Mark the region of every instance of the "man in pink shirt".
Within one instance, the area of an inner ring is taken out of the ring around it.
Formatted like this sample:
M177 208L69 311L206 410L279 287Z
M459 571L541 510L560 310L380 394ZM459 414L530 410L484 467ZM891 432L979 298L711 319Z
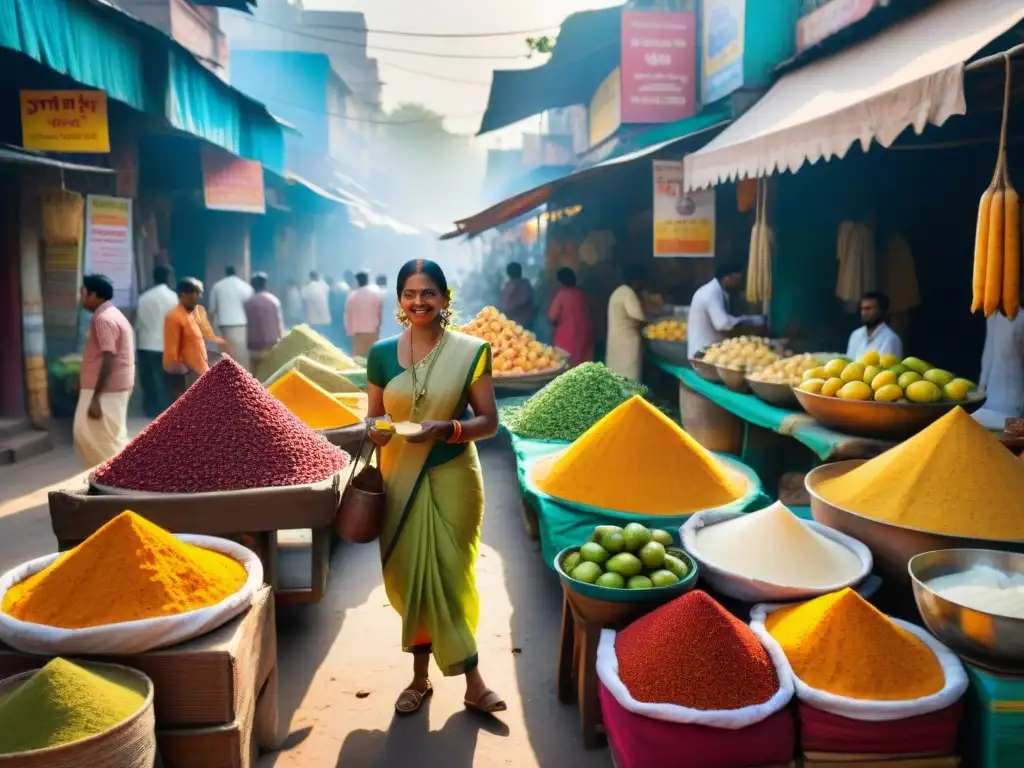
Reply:
M356 274L357 289L350 293L345 306L345 332L353 341L353 355L357 357L366 357L370 349L379 339L382 320L383 302L381 293L376 289L369 286L369 274L364 271Z
M102 275L91 274L84 277L80 295L83 308L92 313L83 358L80 379L80 392L75 414L73 430L76 451L87 468L97 466L118 454L128 442L127 413L135 378L135 346L133 329L126 317L113 304L114 288L110 279Z

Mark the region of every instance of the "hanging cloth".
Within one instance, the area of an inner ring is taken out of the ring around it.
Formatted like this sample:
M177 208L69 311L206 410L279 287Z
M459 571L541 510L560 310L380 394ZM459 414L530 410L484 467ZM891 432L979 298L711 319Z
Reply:
M893 233L888 237L883 251L882 278L882 289L890 299L890 312L895 315L918 307L921 302L914 259L908 241L901 233Z
M863 223L851 221L844 221L839 224L837 249L838 273L835 294L848 305L847 310L852 311L851 305L857 305L864 293L874 290L877 286L876 269L876 254L874 244L874 235L872 229Z

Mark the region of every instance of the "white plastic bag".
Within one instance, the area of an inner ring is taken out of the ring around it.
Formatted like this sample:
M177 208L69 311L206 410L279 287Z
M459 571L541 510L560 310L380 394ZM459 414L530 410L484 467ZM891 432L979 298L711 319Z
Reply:
M113 654L133 654L178 644L213 631L249 608L255 595L262 585L264 576L262 563L254 553L240 544L221 538L197 535L181 534L176 537L187 543L226 555L243 564L249 577L238 592L215 605L177 615L78 629L63 629L20 621L0 611L0 641L23 653L46 655ZM57 553L32 560L9 571L0 578L0 605L11 587L49 566L63 553Z
M837 591L847 587L855 587L870 575L874 563L870 549L859 541L843 533L814 521L800 521L813 531L849 549L859 559L861 567L856 577L845 582L814 589L780 585L732 572L710 564L701 556L697 544L697 534L702 528L729 520L744 514L731 511L710 510L694 514L679 530L683 547L698 563L701 576L716 592L748 603L769 602L790 602L804 600Z
M603 629L598 647L596 667L599 678L609 692L624 709L647 718L673 723L698 725L729 730L739 730L763 721L788 705L794 693L794 686L790 668L776 643L774 649L765 645L775 667L781 687L767 702L735 710L701 710L672 704L648 703L635 700L619 677L619 667L615 649L616 631Z
M752 607L750 627L773 656L779 655L788 670L788 675L794 682L798 700L822 711L851 719L872 722L886 722L924 715L945 709L956 703L968 689L968 678L962 663L956 655L922 628L895 618L889 617L897 626L908 631L934 652L943 672L945 683L942 689L934 694L916 699L889 701L872 701L835 695L809 686L798 678L789 663L781 646L767 630L765 620L769 614L790 606L779 604L760 604Z

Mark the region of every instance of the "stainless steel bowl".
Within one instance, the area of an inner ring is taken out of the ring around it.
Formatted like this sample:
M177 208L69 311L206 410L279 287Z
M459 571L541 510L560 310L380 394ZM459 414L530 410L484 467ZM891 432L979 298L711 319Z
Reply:
M695 372L704 379L710 382L717 383L722 383L715 365L707 363L697 358L690 358L689 361Z
M986 566L1010 574L1024 574L1024 555L985 549L947 549L919 554L909 561L908 570L917 607L926 626L937 638L966 660L998 672L1017 673L1024 672L1024 620L996 615L970 608L951 601L928 587L927 582L935 578L963 572L977 566Z
M746 393L750 392L746 377L746 371L741 369L733 369L720 366L715 366L718 375L722 383L730 390L739 393Z
M792 386L786 384L763 382L747 377L747 383L754 394L767 403L783 408L795 410L800 410L800 404L795 395Z
M972 548L1024 553L1024 541L1003 541L942 535L890 524L866 517L832 504L823 498L816 490L822 481L844 474L862 464L865 460L850 460L821 465L806 475L805 486L811 498L811 512L814 520L846 534L868 546L873 555L876 572L882 576L887 585L909 596L911 580L907 570L908 561L921 553L945 549Z
M971 414L983 406L987 398L985 391L974 391L965 402L942 402L929 404L907 403L882 403L871 401L855 401L807 393L794 388L794 394L804 410L822 425L847 434L878 438L904 439L917 433L958 406Z

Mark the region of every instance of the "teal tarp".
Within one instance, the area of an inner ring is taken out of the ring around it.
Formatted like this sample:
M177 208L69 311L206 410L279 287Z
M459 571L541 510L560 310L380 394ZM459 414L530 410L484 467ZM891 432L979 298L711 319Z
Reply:
M240 105L227 86L218 87L208 79L209 73L190 56L172 49L169 54L170 99L167 116L173 126L192 134L200 136L236 155L242 155L242 121Z
M609 524L624 526L632 521L668 530L678 539L678 530L691 515L651 516L631 514L597 508L556 499L539 490L529 478L528 471L534 462L565 447L565 443L526 440L513 435L512 441L515 453L520 484L524 500L533 507L537 514L542 556L545 563L552 568L555 556L564 548L586 542L596 525ZM769 504L772 500L765 495L757 475L734 457L716 454L722 459L747 477L750 490L745 497L721 509L743 511L759 509Z
M823 460L830 458L838 445L851 440L851 436L822 427L807 414L770 405L754 395L736 393L721 385L706 381L691 369L654 359L655 364L682 382L688 387L747 422L793 438L806 446Z

